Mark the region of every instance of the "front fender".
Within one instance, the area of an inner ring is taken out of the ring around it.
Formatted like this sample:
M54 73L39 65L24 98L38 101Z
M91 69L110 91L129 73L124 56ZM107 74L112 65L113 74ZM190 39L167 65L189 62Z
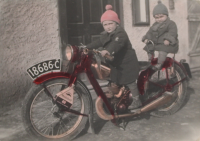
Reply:
M63 72L51 72L46 74L45 74L35 79L33 82L38 85L42 83L51 79L60 78L70 78L71 74Z

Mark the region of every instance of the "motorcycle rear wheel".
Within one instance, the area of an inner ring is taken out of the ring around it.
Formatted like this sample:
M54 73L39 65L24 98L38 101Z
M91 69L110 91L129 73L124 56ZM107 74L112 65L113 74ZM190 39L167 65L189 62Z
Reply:
M171 101L168 103L162 106L151 112L151 115L158 117L161 117L171 115L177 112L182 107L186 100L187 96L187 85L188 85L185 74L179 65L175 64L174 65L173 70L174 68L174 73L172 74L170 74L170 68L162 70L158 73L158 71L152 74L150 77L149 81L154 81L162 86L165 86L166 89L166 85L169 84L169 86L171 86L176 83L179 82L179 83L171 88L171 92L175 94L174 95ZM156 90L154 95L155 95L163 91L164 90L160 88L156 86L152 89ZM159 81L155 80L159 77ZM168 74L168 79L167 76L167 72ZM157 87L157 89L155 88Z
M53 103L51 98L46 94L43 87L39 85L34 85L29 91L26 96L23 103L22 108L22 120L26 130L32 137L41 140L70 140L76 137L84 128L87 122L88 118L84 116L80 115L76 115L72 113L60 111L58 110L60 109L58 105ZM73 103L71 109L84 114L88 115L90 107L89 103L90 103L88 98L85 93L87 93L84 86L77 82L74 88L75 91L73 97ZM68 79L54 79L44 83L44 84L53 97L60 91L67 87Z

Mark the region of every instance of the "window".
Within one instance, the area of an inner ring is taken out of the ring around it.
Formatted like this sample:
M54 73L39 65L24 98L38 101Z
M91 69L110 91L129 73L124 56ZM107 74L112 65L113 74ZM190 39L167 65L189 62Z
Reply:
M132 0L133 17L133 25L136 26L143 26L150 25L149 7L149 0Z

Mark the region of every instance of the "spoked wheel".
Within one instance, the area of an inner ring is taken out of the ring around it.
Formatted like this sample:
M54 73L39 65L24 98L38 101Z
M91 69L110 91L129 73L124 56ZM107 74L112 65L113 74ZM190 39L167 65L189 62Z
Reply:
M172 100L166 104L152 112L151 115L152 115L160 117L173 114L179 110L185 101L186 100L187 84L186 77L182 69L176 64L174 64L174 67L172 67L158 71L154 72L149 78L149 88L145 91L151 95L148 96L156 98L157 96L161 95L165 92L169 92L173 94ZM173 70L174 68L174 72Z
M65 107L55 103L52 99L57 93L66 88L67 88L68 80L64 79L56 79L45 83L46 89L38 85L33 86L26 96L23 104L22 111L23 121L27 131L29 133L35 138L35 137L42 140L47 140L72 139L78 135L82 130L84 128L88 118L84 116L77 113L82 113L83 114L88 115L89 111L89 103L88 99L84 93L86 92L82 86L78 82L75 87L75 91L73 97L73 103L71 109L69 110L77 112L75 113L67 110Z

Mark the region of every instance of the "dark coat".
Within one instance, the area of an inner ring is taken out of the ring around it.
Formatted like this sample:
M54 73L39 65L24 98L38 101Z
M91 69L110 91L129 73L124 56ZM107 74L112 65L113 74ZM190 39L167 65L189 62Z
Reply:
M154 42L155 46L149 46L150 51L151 50L162 51L169 53L176 53L178 50L178 39L177 28L176 23L168 18L167 19L167 20L160 24L156 22L151 26L149 30L143 38L142 41L144 41L146 39L152 40ZM171 43L168 46L164 45L164 40L167 40ZM148 51L147 48L147 46L145 46L144 50Z
M124 29L118 26L116 29L116 30L109 34L106 32L105 31L101 33L101 35L99 39L87 45L87 48L94 49L98 49L96 48L102 47L106 50L112 55L114 56L114 60L111 62L107 62L110 64L111 70L111 80L116 83L120 85L125 85L133 82L138 78L139 72L139 66L137 57L134 49L133 49L127 34L124 30Z

